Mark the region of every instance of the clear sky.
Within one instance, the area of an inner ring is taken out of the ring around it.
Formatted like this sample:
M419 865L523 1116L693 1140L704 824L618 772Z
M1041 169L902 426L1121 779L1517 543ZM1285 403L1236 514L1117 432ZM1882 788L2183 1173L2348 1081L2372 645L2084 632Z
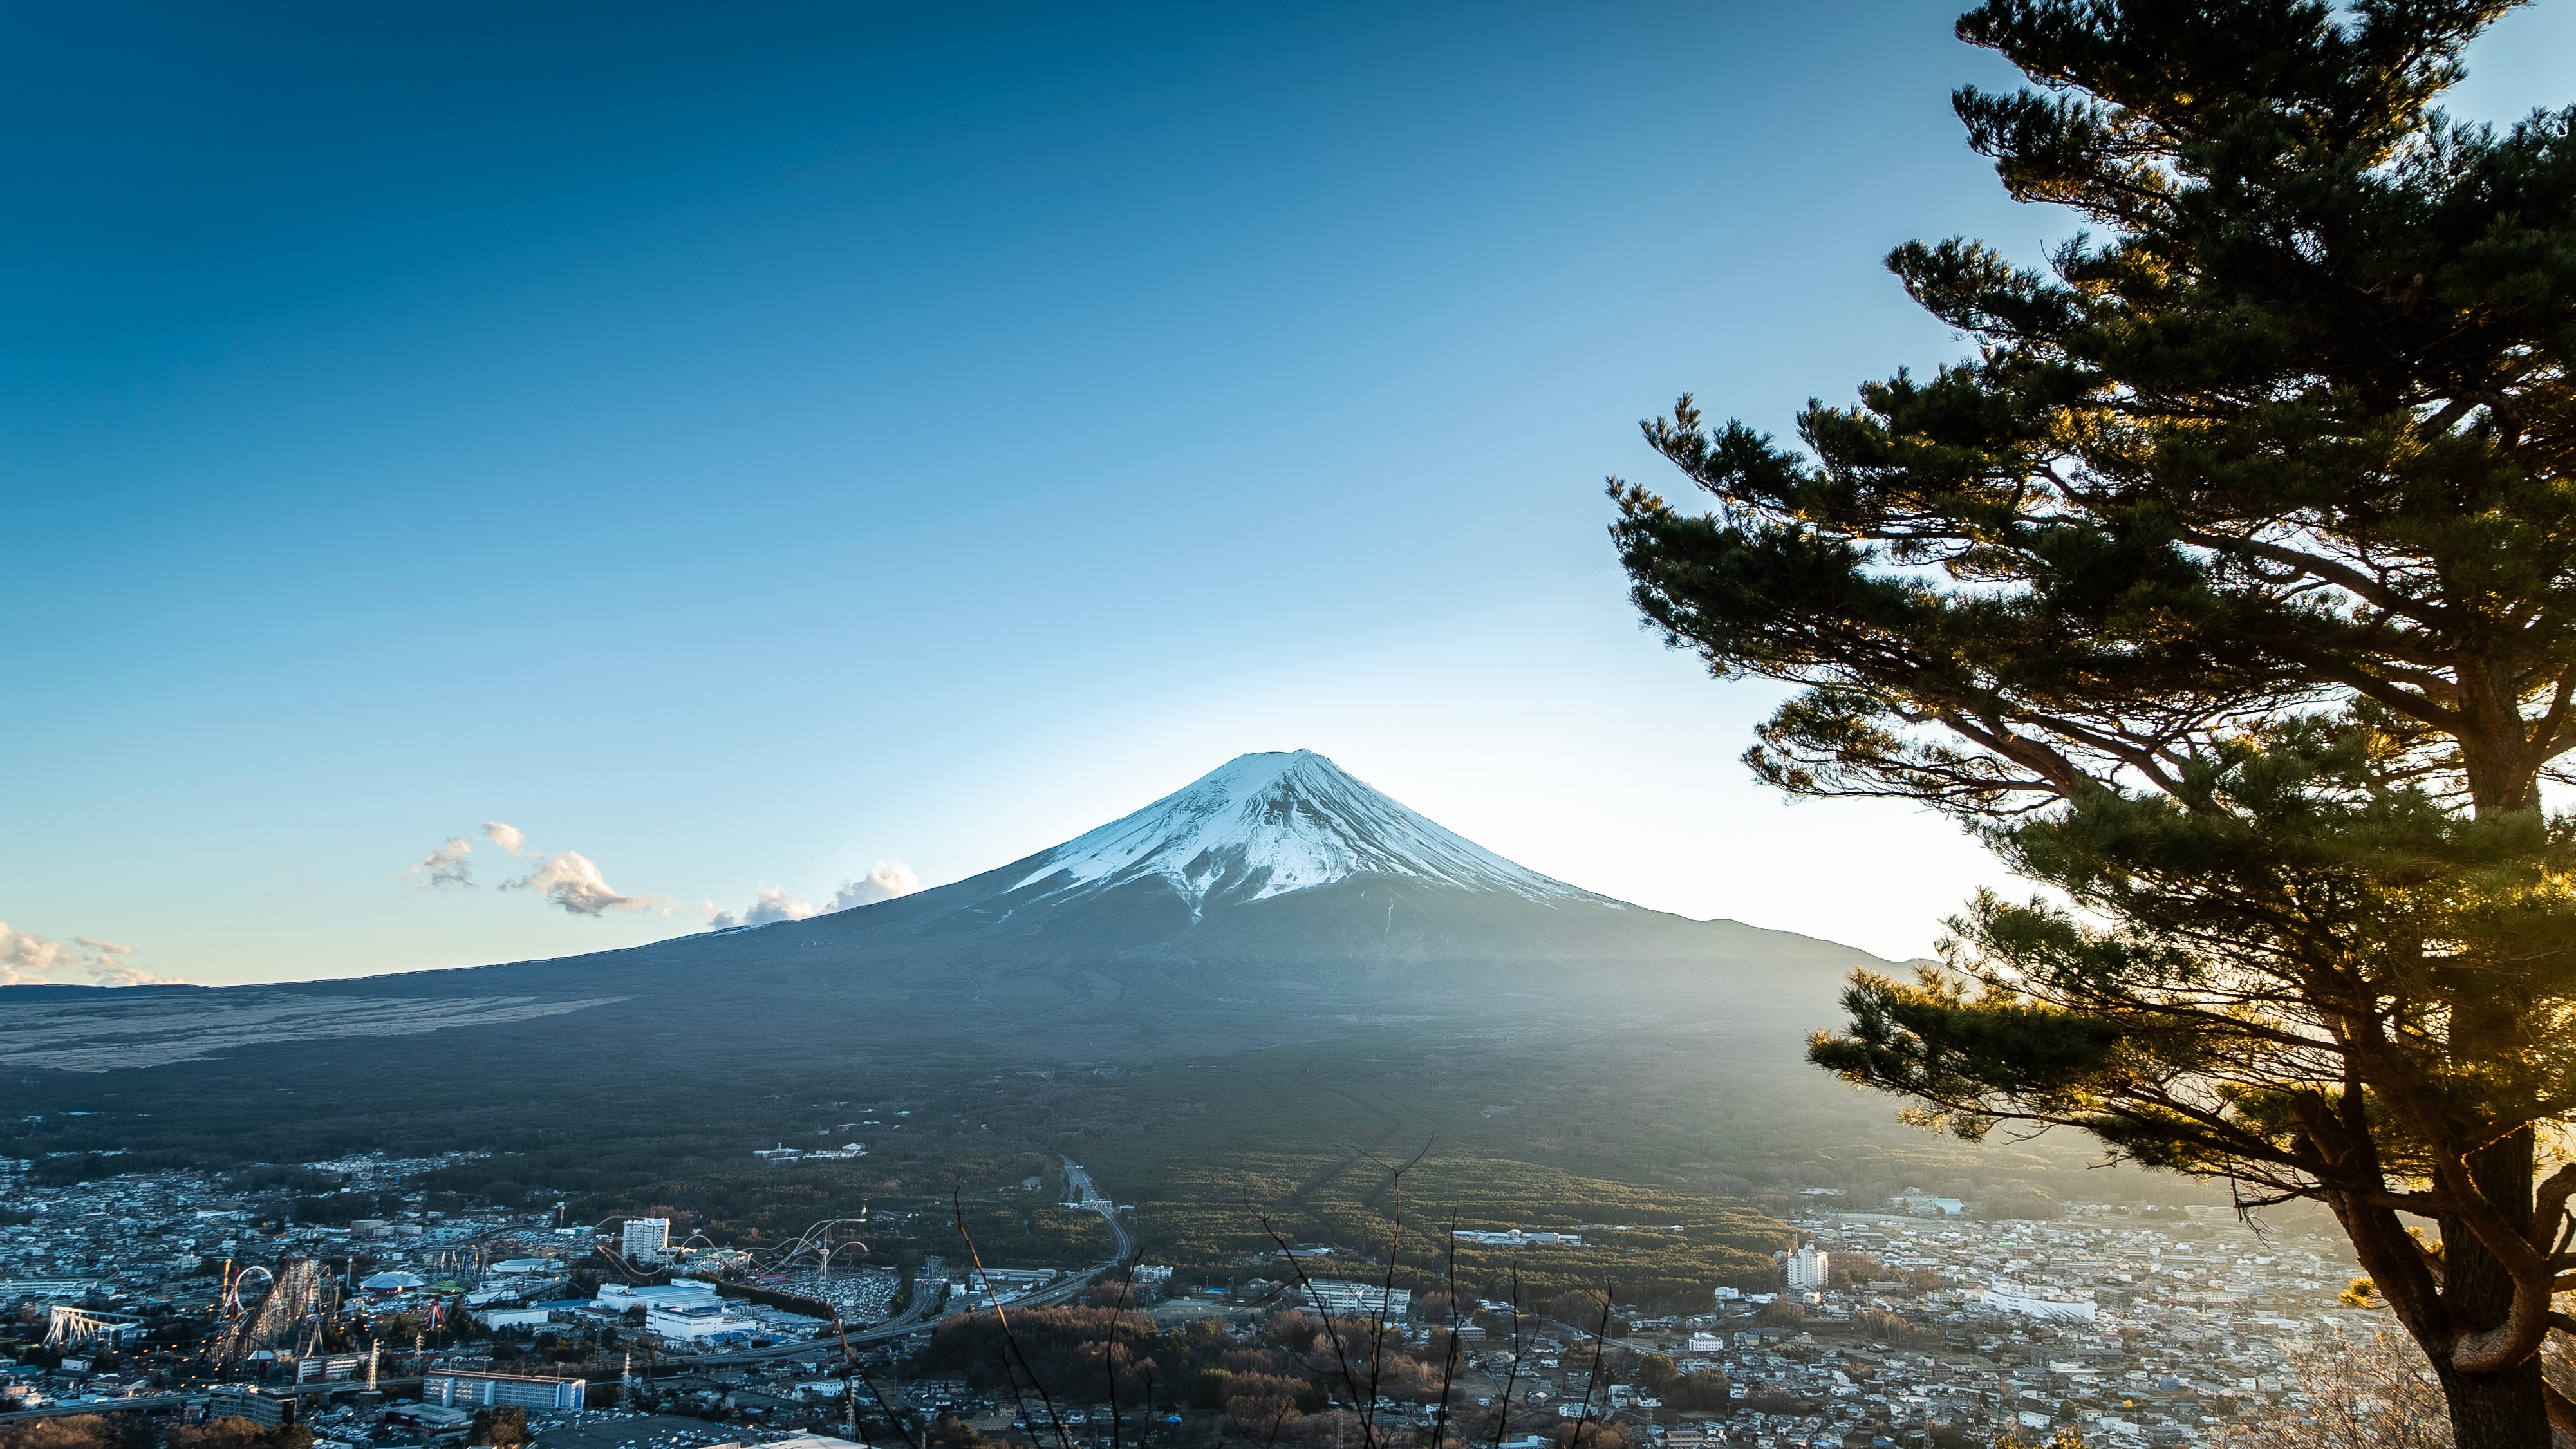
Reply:
M1606 541L1605 472L1671 487L1634 427L1679 392L1776 430L1802 400L1959 350L1877 267L1894 242L1970 232L2033 258L2064 219L2007 205L1946 109L1952 85L2005 82L2000 63L1949 38L1953 5L236 5L96 3L0 11L0 469L9 564L0 747L0 974L85 982L79 959L213 984L564 955L704 928L703 902L741 913L764 885L815 902L885 862L942 883L1071 837L1249 750L1309 747L1482 845L1575 884L1693 916L1729 916L1910 956L1992 868L1948 826L1899 805L1781 804L1735 762L1772 691L1713 682L1637 629ZM2455 111L2498 119L2575 98L2576 3L2554 0L2483 41ZM432 889L414 865L451 837L472 841L474 888ZM491 820L524 832L522 863L478 832ZM588 915L603 891L671 906ZM541 891L489 888L552 863Z

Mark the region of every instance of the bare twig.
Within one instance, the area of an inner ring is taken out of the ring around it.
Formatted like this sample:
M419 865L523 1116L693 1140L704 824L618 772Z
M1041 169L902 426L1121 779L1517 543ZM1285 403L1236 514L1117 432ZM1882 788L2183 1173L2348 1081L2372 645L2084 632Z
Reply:
M1509 1296L1510 1338L1512 1357L1498 1410L1494 1439L1495 1449L1500 1449L1507 1431L1511 1400L1522 1358L1517 1257L1517 1252L1509 1261Z
M1118 1336L1137 1267L1141 1264L1143 1249L1138 1247L1124 1266L1117 1303L1107 1328L1103 1349L1103 1364L1108 1383L1107 1390L1110 1411L1112 1449L1123 1449L1120 1413L1118 1404L1117 1367Z
M835 1308L833 1322L847 1366L858 1383L864 1383L880 1408L903 1436L908 1446L917 1446L901 1417L867 1373L863 1364L850 1345L843 1322ZM844 1379L853 1431L863 1444L868 1443L861 1426L855 1388L850 1377Z
M1006 1378L1009 1374L1009 1358L1016 1358L1022 1372L1039 1395L1060 1449L1073 1449L1070 1438L1049 1394L1017 1340L1006 1313L995 1294L994 1313L1003 1334L1008 1354L1005 1362ZM952 1211L956 1228L965 1244L977 1275L989 1288L990 1282L962 1213L962 1192L952 1188ZM1028 1422L1024 1399L1013 1379L1014 1398L1020 1405L1022 1422Z
M1587 1373L1582 1412L1575 1429L1570 1449L1582 1449L1584 1433L1591 1420L1594 1387L1606 1368L1607 1334L1612 1304L1615 1300L1615 1284L1605 1280L1603 1305L1598 1328L1594 1336L1593 1362Z
M1307 1302L1313 1305L1333 1350L1339 1374L1356 1409L1360 1393L1357 1377L1349 1364L1348 1355L1332 1316L1313 1287L1285 1237L1279 1233L1266 1211L1255 1210L1266 1235L1272 1236ZM1366 1449L1376 1449L1368 1421L1364 1414L1362 1421Z
M1458 1326L1458 1309L1456 1263L1457 1249L1457 1216L1453 1209L1445 1251L1445 1284L1448 1301L1448 1341L1445 1347L1440 1385L1440 1393L1432 1436L1432 1449L1443 1449L1449 1417L1451 1395L1461 1354Z
M1364 1441L1374 1449L1377 1440L1375 1418L1384 1368L1388 1310L1398 1269L1404 1227L1403 1178L1429 1151L1433 1143L1429 1141L1401 1166L1390 1168L1389 1187L1393 1195L1392 1230L1378 1311L1371 1321L1368 1405L1361 1410Z

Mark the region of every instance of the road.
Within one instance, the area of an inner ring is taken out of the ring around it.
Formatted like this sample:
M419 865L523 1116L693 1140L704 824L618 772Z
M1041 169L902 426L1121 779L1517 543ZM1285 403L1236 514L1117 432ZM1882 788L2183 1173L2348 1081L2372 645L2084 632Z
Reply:
M1125 1263L1132 1254L1132 1241L1128 1231L1118 1217L1114 1204L1101 1195L1087 1172L1068 1157L1062 1159L1069 1187L1074 1193L1076 1203L1100 1214L1108 1224L1115 1238L1116 1248L1111 1260L1088 1271L1095 1275L1109 1267Z
M1005 1307L1040 1307L1064 1302L1082 1291L1103 1274L1125 1266L1133 1254L1132 1236L1117 1215L1115 1204L1101 1195L1087 1172L1069 1158L1062 1159L1074 1205L1086 1208L1101 1215L1114 1236L1113 1256L1069 1277L1064 1283L1018 1300Z

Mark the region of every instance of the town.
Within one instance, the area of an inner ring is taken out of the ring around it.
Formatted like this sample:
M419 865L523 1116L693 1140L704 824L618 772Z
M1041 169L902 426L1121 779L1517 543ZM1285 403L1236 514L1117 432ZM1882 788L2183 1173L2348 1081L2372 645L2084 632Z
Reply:
M668 1219L565 1225L553 1213L431 1212L405 1183L461 1158L360 1156L298 1168L405 1211L325 1226L279 1217L278 1199L193 1171L145 1171L64 1186L33 1181L32 1162L1 1163L0 1306L13 1320L0 1344L0 1420L135 1412L178 1424L235 1418L354 1449L540 1439L552 1449L924 1436L1055 1446L1276 1438L1282 1420L1476 1432L1526 1449L1607 1432L1634 1446L1951 1446L2078 1427L2091 1445L2200 1445L2225 1424L2301 1405L2301 1354L2382 1328L2379 1312L2345 1301L2354 1269L2324 1232L2259 1231L2216 1209L2073 1204L2048 1221L1970 1217L1960 1202L1915 1193L1864 1205L1819 1188L1804 1196L1774 1292L1713 1287L1705 1312L1654 1316L1607 1301L1597 1323L1544 1318L1515 1303L1369 1281L1345 1255L1296 1250L1259 1275L1199 1283L1129 1254L1076 1271L926 1256L904 1270L871 1261L836 1219L792 1243L759 1250L674 1237ZM1045 1334L1120 1315L1203 1369L1105 1393L1031 1382L978 1334L997 1306ZM1340 1334L1383 1345L1365 1395L1334 1360ZM1537 1254L1580 1246L1586 1223L1497 1232ZM1151 1241L1080 1176L1084 1205Z

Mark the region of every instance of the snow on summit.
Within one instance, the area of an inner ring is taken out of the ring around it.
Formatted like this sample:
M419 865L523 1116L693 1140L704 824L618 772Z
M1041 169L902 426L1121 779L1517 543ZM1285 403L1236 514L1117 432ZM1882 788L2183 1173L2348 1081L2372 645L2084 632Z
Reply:
M1048 851L1014 889L1069 875L1059 890L1112 886L1159 874L1195 906L1219 890L1238 900L1255 900L1332 883L1358 873L1410 877L1471 890L1510 892L1535 901L1600 898L1512 863L1418 815L1308 750L1244 754L1170 796Z

